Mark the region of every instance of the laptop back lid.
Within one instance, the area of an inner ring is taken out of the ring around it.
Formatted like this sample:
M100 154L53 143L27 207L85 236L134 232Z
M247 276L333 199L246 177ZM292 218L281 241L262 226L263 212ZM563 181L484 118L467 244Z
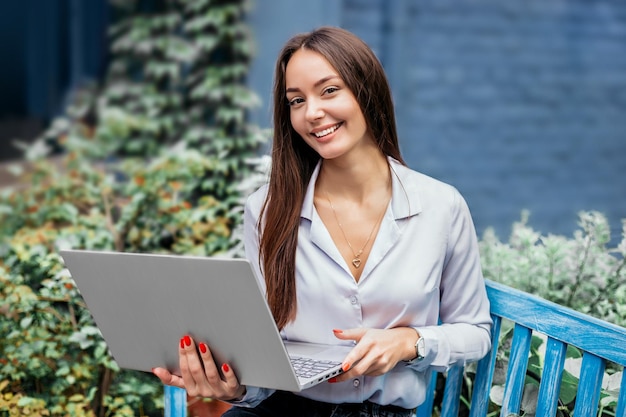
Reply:
M153 367L165 367L179 375L178 350L180 338L187 333L199 342L207 342L218 366L226 362L233 368L241 384L294 391L300 388L279 333L260 287L247 260L236 259L74 250L65 250L60 253L119 367L150 372Z

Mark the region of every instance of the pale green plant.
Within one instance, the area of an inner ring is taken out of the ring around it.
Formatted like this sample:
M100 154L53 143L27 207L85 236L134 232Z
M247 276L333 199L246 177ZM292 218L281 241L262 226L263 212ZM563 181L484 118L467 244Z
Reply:
M574 232L572 238L550 234L545 236L528 226L528 213L524 212L520 221L513 225L512 232L508 242L501 242L490 228L485 232L480 243L481 259L485 278L500 282L536 295L556 303L619 325L626 326L626 220L624 220L621 241L614 247L608 246L611 239L609 226L605 215L595 211L579 212L579 229Z

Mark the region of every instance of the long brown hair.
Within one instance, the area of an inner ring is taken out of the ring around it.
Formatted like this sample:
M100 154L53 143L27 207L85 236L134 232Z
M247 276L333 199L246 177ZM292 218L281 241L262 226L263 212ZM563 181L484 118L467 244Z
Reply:
M393 104L389 85L382 66L371 49L360 39L348 31L333 27L323 27L311 32L297 35L287 42L280 53L276 64L273 95L273 118L274 126L271 170L268 193L260 217L258 227L263 228L260 240L260 259L266 283L268 302L277 325L281 329L295 318L297 307L296 303L295 262L301 207L305 192L312 173L320 158L319 154L309 147L293 128L290 119L290 110L287 102L285 73L287 65L293 54L301 48L319 53L329 62L355 96L372 135L381 151L403 163L398 144Z

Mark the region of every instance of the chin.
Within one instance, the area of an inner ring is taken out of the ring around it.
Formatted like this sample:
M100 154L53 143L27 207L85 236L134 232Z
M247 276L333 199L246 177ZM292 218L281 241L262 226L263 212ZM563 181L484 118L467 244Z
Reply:
M325 150L319 151L321 150L316 150L322 159L327 160L331 160L336 159L346 154L343 150Z

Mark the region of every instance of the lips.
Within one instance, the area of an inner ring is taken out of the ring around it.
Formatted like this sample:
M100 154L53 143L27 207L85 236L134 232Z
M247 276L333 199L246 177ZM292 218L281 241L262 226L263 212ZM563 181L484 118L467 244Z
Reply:
M340 122L340 123L320 131L316 132L312 132L312 133L315 137L319 139L331 134L332 133L336 131L343 123L344 122Z

